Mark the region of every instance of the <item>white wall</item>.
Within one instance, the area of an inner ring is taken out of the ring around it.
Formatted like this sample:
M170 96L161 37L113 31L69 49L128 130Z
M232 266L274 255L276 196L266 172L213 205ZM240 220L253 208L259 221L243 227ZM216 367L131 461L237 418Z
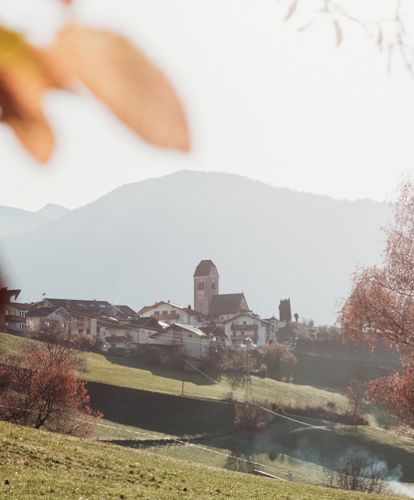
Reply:
M179 308L172 304L167 303L163 303L141 314L142 317L149 317L154 316L158 319L164 321L169 324L172 324L177 322L194 326L199 326L196 317L188 312L184 309ZM169 319L162 316L164 312L169 315L175 313L177 317Z

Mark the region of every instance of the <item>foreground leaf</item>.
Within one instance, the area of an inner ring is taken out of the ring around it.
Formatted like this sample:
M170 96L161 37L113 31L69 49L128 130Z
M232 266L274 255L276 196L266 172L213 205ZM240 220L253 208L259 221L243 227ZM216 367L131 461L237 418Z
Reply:
M39 161L45 163L50 157L54 148L54 140L53 133L42 110L42 101L45 93L52 87L62 87L64 83L62 78L58 78L56 73L51 72L48 65L39 51L26 42L22 36L10 30L0 27L0 98L1 120L10 127L26 149Z
M56 63L66 70L72 79L79 79L124 123L145 140L155 145L187 151L190 147L188 130L183 108L171 85L162 73L137 49L125 37L103 30L91 29L69 24L61 31L51 51Z

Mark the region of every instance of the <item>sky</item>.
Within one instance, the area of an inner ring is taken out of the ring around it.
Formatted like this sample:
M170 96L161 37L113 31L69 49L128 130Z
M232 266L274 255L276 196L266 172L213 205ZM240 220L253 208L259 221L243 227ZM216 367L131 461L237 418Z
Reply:
M52 94L45 102L47 113L57 133L58 147L48 166L39 167L20 147L11 132L0 125L0 169L7 182L0 182L0 204L34 210L48 203L56 203L72 208L86 204L120 185L185 169L232 172L261 180L275 186L349 199L368 198L379 200L391 199L402 176L414 172L414 82L396 56L391 73L387 73L387 56L379 51L361 28L350 21L339 19L345 40L336 48L333 20L314 11L323 3L319 0L299 0L297 9L288 22L283 21L290 3L283 0L138 0L77 0L74 13L78 22L115 30L127 36L159 66L173 83L185 106L192 136L192 151L188 154L159 150L137 139L91 96L84 92L80 95ZM64 18L57 0L8 0L2 4L0 22L25 32L35 43L47 43ZM392 15L393 0L365 0L363 9L356 14L369 23ZM404 4L403 14L408 25L414 18L414 10ZM352 12L360 2L341 0ZM304 33L297 30L313 18L314 22ZM367 24L375 37L375 26Z

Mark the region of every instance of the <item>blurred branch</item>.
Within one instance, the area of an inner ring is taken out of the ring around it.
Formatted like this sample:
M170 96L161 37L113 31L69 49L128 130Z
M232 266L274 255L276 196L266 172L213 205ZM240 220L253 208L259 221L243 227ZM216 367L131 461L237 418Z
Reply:
M403 0L389 0L390 4L390 17L378 18L371 21L364 20L357 13L346 7L341 0L320 0L321 4L317 12L328 17L335 27L337 44L339 46L343 39L342 29L340 23L345 22L352 23L362 30L369 40L375 44L381 52L386 48L388 60L387 66L390 71L394 54L399 54L402 62L412 77L414 74L414 46L410 43L409 38L410 33L406 26L403 11ZM311 20L298 30L303 31L313 24L313 20ZM290 5L289 12L288 19L292 13L292 8ZM300 9L300 4L295 6L295 10Z

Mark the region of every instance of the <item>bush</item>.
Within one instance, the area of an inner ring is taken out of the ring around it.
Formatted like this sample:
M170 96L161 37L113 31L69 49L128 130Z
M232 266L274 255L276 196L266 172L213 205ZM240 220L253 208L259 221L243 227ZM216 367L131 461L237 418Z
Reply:
M258 349L255 354L257 359L261 364L266 366L266 372L268 376L275 378L280 377L280 372L282 365L294 365L297 361L296 357L290 352L284 344L274 342L273 344L264 346Z
M386 493L387 487L387 480L389 473L387 466L383 461L376 457L370 456L365 450L351 449L339 460L336 470L327 472L328 480L328 486L333 487L338 487L345 490L360 491L377 494Z
M263 362L260 366L260 367L257 372L257 375L262 378L263 378L267 377L268 371L267 365L264 363Z
M240 404L240 403L235 405L235 414L234 423L238 426L246 430L253 431L262 431L266 429L268 423L271 418L271 415L253 404L248 403Z

